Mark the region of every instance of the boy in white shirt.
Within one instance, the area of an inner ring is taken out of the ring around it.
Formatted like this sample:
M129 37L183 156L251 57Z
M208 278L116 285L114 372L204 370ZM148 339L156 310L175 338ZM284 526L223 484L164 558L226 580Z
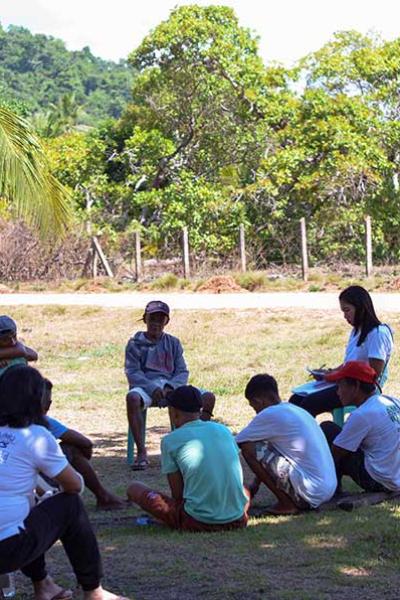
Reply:
M253 377L246 386L245 395L257 415L235 438L246 461L256 477L250 489L253 498L262 481L277 497L277 504L268 509L267 513L279 515L295 514L302 510L315 508L332 497L336 489L337 483L334 464L325 438L319 426L313 417L300 407L281 401L275 379L268 374L260 374Z
M376 385L377 373L368 363L360 361L349 361L337 370L325 376L328 381L338 382L338 394L343 406L354 405L358 407L350 415L343 429L331 422L324 422L321 426L331 447L339 481L343 475L348 475L363 489L370 492L385 491L400 491L400 401L381 394Z

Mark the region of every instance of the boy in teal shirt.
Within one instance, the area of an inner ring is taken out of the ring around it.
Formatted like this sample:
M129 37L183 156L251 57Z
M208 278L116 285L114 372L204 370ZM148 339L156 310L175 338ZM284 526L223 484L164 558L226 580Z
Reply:
M239 457L239 449L229 429L223 425L213 422L200 420L200 414L202 403L201 395L198 389L192 386L181 386L173 391L167 398L171 421L176 429L162 439L161 447L162 471L167 476L172 498L151 489L139 482L134 482L128 489L128 498L156 518L174 529L197 531L212 531L245 527L247 523L248 494L243 485L243 475Z
M0 315L0 377L8 367L18 364L26 364L31 361L36 361L38 358L37 352L21 343L17 338L17 327L15 321L7 315Z

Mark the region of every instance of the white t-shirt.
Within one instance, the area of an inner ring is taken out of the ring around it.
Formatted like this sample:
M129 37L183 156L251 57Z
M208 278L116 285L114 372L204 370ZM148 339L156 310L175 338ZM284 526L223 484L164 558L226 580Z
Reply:
M32 425L26 428L11 428L6 426L0 427L0 540L7 538L18 533L33 504L33 491L36 485L37 474L40 471L51 478L56 477L69 464L54 437L47 429L38 425Z
M261 411L236 437L237 443L263 441L269 442L280 454L286 458L293 468L290 478L292 484L298 494L312 506L316 507L331 498L337 488L337 479L333 459L324 434L315 420L308 412L293 404L283 402L279 404L268 407Z
M360 332L356 332L354 328L351 333L349 339L345 352L344 362L355 360L367 362L370 359L379 359L388 364L393 346L393 336L391 330L388 325L381 324L370 331L361 345L357 346L358 341L360 336ZM380 378L380 384L383 385L387 378L385 369Z
M335 446L354 452L360 448L364 454L364 461L366 470L374 480L391 490L400 491L400 401L386 396L377 394L372 396L354 411L350 415L341 432L334 440Z

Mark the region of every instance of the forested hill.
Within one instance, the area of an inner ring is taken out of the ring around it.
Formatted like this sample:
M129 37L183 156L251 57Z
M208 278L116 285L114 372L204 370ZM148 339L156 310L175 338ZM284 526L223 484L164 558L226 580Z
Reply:
M62 40L40 34L33 35L28 29L11 25L6 29L0 25L0 96L5 100L22 102L28 113L45 112L52 105L59 103L63 96L74 94L74 100L80 108L80 121L91 126L106 116L118 117L131 96L132 72L124 61L116 63L95 57L87 46L80 51L69 51Z

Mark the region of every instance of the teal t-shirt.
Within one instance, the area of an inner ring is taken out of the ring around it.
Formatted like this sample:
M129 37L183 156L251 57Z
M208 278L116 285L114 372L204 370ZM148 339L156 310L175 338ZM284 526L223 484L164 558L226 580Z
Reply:
M26 359L22 357L17 357L19 358L7 359L8 363L6 367L0 368L0 376L9 368L12 366L20 364L21 365L26 365L28 364Z
M163 438L161 444L162 473L167 474L181 471L184 483L184 509L191 516L199 521L210 524L227 523L243 517L244 507L248 500L243 488L243 474L239 457L239 449L229 429L222 424L197 420L185 424Z

